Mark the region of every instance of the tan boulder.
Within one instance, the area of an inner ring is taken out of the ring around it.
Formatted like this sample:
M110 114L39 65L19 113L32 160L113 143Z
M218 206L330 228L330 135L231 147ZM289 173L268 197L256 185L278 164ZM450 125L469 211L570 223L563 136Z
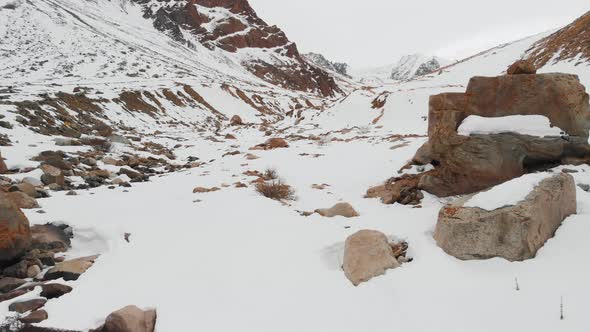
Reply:
M490 211L477 207L467 207L463 206L474 196L468 196L442 208L439 214L434 236L437 243L446 253L463 260L484 259L495 257L502 257L511 261L520 261L532 258L548 239L552 238L564 219L571 215L576 213L576 189L573 177L569 174L561 173L542 180L523 200L512 206L503 207Z
M34 185L28 182L24 182L11 186L9 190L11 192L17 191L22 192L33 198L37 198L37 193L36 189Z
M47 250L55 252L65 252L70 247L71 243L70 237L66 233L61 227L51 224L46 224L44 225L35 225L30 228L32 243L31 247L42 250Z
M290 146L288 144L284 139L280 138L271 138L267 140L265 144L267 147L269 149L286 148Z
M397 268L401 265L396 259L392 248L388 241L388 239L383 233L372 230L362 230L346 238L345 244L344 259L343 267L345 275L355 286L367 281L376 276L384 274L387 269Z
M507 70L507 74L510 75L532 74L536 74L537 70L537 69L533 63L529 61L525 60L518 60L510 66Z
M325 209L318 209L314 211L322 216L331 218L332 217L340 216L348 218L358 217L359 215L352 206L348 203L342 202L344 203L336 203L333 207Z
M45 273L44 280L53 280L57 279L62 278L67 281L72 280L77 280L81 274L85 272L93 265L95 261L98 257L98 255L84 257L62 262L57 264Z
M90 331L93 332L153 332L155 329L157 315L155 310L142 310L136 306L130 305L132 306L127 306L110 314L106 319L104 324L97 329Z
M38 208L40 207L38 203L35 198L32 197L23 192L17 191L13 192L11 192L7 193L9 199L13 201L16 206L21 209L29 209Z
M9 197L8 194L0 191L0 264L8 262L20 257L31 244L31 237L28 219Z

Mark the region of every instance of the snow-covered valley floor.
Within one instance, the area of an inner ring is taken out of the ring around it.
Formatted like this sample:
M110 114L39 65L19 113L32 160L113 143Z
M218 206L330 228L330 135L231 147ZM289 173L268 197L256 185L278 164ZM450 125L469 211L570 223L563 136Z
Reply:
M578 189L578 214L567 219L557 233L531 261L513 263L500 259L477 261L460 261L444 253L432 238L438 212L445 200L427 195L421 209L400 205L383 205L379 200L362 198L367 189L396 174L426 138L405 139L410 145L391 150L400 143L386 140L387 133L374 129L369 138L323 145L305 140L290 142L290 148L265 151L246 151L263 140L260 133L242 132L237 141L211 143L183 133L194 145L182 153L217 160L205 166L162 176L126 189L101 187L70 196L57 192L50 198L39 200L46 215L28 209L27 214L32 224L61 221L74 227L75 237L69 257L101 253L96 263L76 281L64 282L75 287L71 293L45 305L50 318L41 325L73 329L86 329L98 326L109 312L129 304L157 308L157 331L499 331L581 331L590 326L587 309L590 305L590 271L585 264L590 245L585 235L589 233L590 194ZM355 288L340 269L345 238L360 229L374 229L408 241L413 261ZM213 193L192 194L195 186L211 187L254 180L242 174L246 170L262 170L274 167L283 180L295 188L298 200L288 206L261 196L250 186L243 190L232 186ZM361 215L356 218L323 218L316 214L306 218L297 212L329 207L340 201L350 202ZM590 166L579 166L575 175L577 183L590 183ZM241 155L220 157L225 150L241 150ZM312 189L312 183L331 185L325 190ZM245 160L246 152L255 153L261 159ZM563 302L565 319L560 321L560 298ZM130 244L124 240L124 233L131 233ZM0 312L6 313L7 304L1 303ZM300 154L323 154L318 158Z

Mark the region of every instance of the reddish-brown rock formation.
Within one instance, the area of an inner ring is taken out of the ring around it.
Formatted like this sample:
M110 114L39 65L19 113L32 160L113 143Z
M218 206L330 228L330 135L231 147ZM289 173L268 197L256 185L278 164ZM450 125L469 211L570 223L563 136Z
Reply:
M260 18L246 0L170 0L166 2L149 0L133 0L144 7L144 17L153 19L155 28L166 33L176 40L185 43L190 46L197 42L212 50L218 48L234 53L241 49L251 48L266 49L278 60L270 64L265 60L249 60L243 64L247 69L258 77L273 84L292 89L318 93L324 96L332 96L340 90L332 77L323 70L309 64L300 54L295 43L291 42L280 28L269 25ZM219 10L226 10L228 15L219 15Z
M415 165L433 164L435 169L424 173L393 178L384 185L368 190L367 197L381 197L385 203L405 202L411 200L407 196L419 189L440 196L447 196L471 193L493 186L535 170L546 169L559 164L580 163L590 161L590 146L588 142L590 111L589 97L577 76L566 74L543 74L539 75L509 75L497 77L475 77L470 80L466 93L445 93L430 97L428 142L418 150L412 161ZM470 114L485 117L498 117L516 115L541 115L547 117L551 124L565 131L562 136L539 137L510 132L487 135L460 136L456 130Z
M0 267L4 263L9 263L23 254L29 247L31 243L31 237L29 225L29 221L19 208L17 208L7 194L1 191L0 192Z
M569 25L536 43L528 52L528 56L526 58L539 68L549 63L552 59L555 61L571 60L580 57L577 62L585 62L590 61L590 43L587 42L590 40L590 11Z

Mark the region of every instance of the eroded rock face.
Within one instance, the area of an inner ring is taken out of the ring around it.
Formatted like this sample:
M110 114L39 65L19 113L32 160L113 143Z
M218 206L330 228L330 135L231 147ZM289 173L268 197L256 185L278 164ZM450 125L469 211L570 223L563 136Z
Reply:
M276 26L270 26L258 16L247 0L167 0L164 5L161 1L139 0L132 0L144 7L144 18L149 18L153 20L155 28L166 33L179 42L186 43L189 47L195 43L199 43L210 49L218 48L233 53L241 49L252 48L267 50L275 57L284 59L273 63L259 60L243 63L248 70L260 78L273 84L302 91L314 91L324 96L332 96L340 90L333 78L323 70L309 64L300 54L295 43L291 42L282 30Z
M6 193L0 191L0 266L14 260L24 254L31 244L31 237L28 219L26 217L22 212L13 202Z
M403 181L437 196L448 196L472 193L501 183L533 171L548 169L559 164L579 164L590 161L590 146L588 142L590 111L589 97L577 76L566 74L528 74L493 77L475 77L470 80L466 93L445 93L430 97L429 115L428 142L418 150L412 161L416 165L433 164L434 170L404 178L396 178L380 188L368 191L370 197L380 197L386 202L399 191L399 182ZM485 117L497 117L517 115L541 115L547 117L552 125L564 130L563 135L540 137L508 132L496 134L463 136L458 134L457 129L470 114Z
M91 332L153 332L155 328L156 318L156 310L142 310L135 306L127 306L110 314L106 319L104 325L95 330L91 330Z
M482 259L501 257L511 261L520 261L533 258L546 241L552 237L565 218L576 213L576 189L574 180L571 175L562 173L548 178L540 182L534 190L522 201L512 206L504 207L489 211L476 207L465 207L464 205L473 196L468 196L442 208L439 215L434 237L437 243L446 253L463 260Z
M384 274L387 269L396 268L401 265L396 259L392 248L388 241L387 237L381 232L370 230L361 230L347 238L345 243L344 262L343 267L346 277L356 286L363 282L365 282L376 276Z

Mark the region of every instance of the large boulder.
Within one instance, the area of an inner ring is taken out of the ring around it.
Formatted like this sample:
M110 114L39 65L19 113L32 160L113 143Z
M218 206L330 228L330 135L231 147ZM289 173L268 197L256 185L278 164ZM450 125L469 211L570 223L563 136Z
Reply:
M362 230L346 238L345 245L343 269L346 277L356 286L363 282L365 282L376 276L384 274L387 269L397 268L401 265L396 259L392 248L388 241L388 239L383 233L372 230Z
M482 259L501 257L511 261L520 261L533 258L546 241L552 237L565 218L576 213L576 189L573 177L568 174L562 173L552 176L533 174L505 183L486 192L464 197L442 208L439 214L434 236L437 243L448 254L463 260ZM506 204L502 200L508 191L518 200L518 191L528 192L528 185L534 188L519 201ZM541 181L536 184L530 181Z
M393 203L400 192L399 181L404 181L404 190L420 189L439 196L450 196L477 192L531 172L548 169L560 164L580 164L590 162L590 147L588 140L590 125L590 108L589 97L576 75L554 73L550 74L507 75L496 77L472 77L465 93L444 93L430 97L429 110L428 142L419 149L410 164L419 165L433 164L434 169L415 175L396 178L382 186L371 190L366 194L370 197L380 197L385 202ZM555 130L553 135L534 136L508 128L486 134L468 132L461 135L458 131L464 120L470 117L496 118L511 116L532 116L548 120L549 125L561 129L563 133Z
M7 193L8 196L18 208L23 209L31 209L38 208L40 207L38 203L35 198L32 197L23 192L17 191L13 192L11 192Z
M155 330L156 318L156 311L152 309L150 310L144 310L132 305L131 306L127 306L110 314L106 319L104 324L100 327L89 332L152 332Z
M0 266L13 261L23 255L29 247L31 243L31 237L28 219L9 197L8 194L0 191Z

